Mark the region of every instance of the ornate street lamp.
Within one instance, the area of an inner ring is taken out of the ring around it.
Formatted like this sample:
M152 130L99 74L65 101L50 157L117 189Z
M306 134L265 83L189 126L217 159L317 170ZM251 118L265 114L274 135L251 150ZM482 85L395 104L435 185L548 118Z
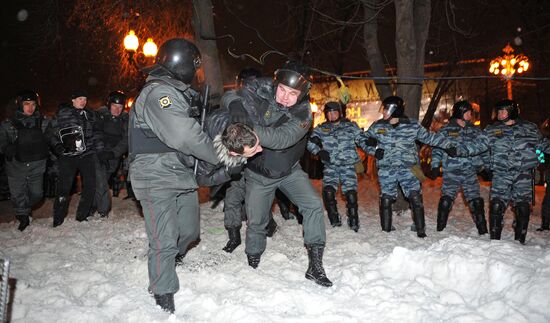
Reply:
M148 63L148 59L154 58L156 56L158 49L152 38L148 38L146 43L143 45L142 50L138 52L139 44L139 39L135 34L135 30L130 30L123 40L124 45L125 49L128 54L128 59L132 66L139 70L140 65L142 66Z
M512 100L512 87L511 80L514 74L516 73L520 74L523 73L529 69L529 62L528 57L522 54L514 55L514 49L508 43L503 49L504 55L496 58L491 61L490 64L489 72L495 75L499 75L506 80L507 91L507 95L508 99Z

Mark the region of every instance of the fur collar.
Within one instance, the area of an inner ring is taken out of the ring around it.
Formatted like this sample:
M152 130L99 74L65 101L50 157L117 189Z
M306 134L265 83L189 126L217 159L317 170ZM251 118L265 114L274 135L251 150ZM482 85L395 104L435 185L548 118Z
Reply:
M240 156L232 156L227 148L222 143L222 135L216 135L213 141L213 145L219 160L224 166L229 167L233 167L241 165L246 163L247 158Z

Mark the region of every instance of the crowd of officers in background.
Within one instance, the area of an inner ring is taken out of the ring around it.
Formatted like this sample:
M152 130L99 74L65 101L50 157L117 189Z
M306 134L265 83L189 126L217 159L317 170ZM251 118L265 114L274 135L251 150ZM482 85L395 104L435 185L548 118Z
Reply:
M53 227L62 225L67 215L70 197L74 192L76 174L80 174L81 196L75 216L77 221L86 221L91 216L108 217L112 207L111 194L118 197L123 177L130 197L131 187L124 173L133 168L131 175L138 201L150 205L143 211L149 238L161 241L162 248L157 250L150 244L149 264L150 288L158 305L169 312L174 312L173 297L179 286L173 263L184 257L188 246L199 234L197 173L190 172L194 159L176 152L190 150L189 154L216 166L219 161L237 159L228 172L224 220L229 239L223 250L230 253L241 244L240 230L242 220L247 218L246 252L249 265L257 269L266 246L266 233L274 231L271 207L276 194L280 201L292 200L297 206L290 206L288 201L278 205L285 219L290 219L289 210L293 209L304 227L304 241L310 262L305 277L325 287L333 286L322 266L325 235L322 207L326 210L330 224L335 228L343 224L337 205L337 193L340 189L345 200L347 224L352 231L359 232L357 173L364 172L357 147L375 159L380 190L379 211L381 229L387 233L396 229L392 222L394 204L400 189L409 203L413 222L411 228L420 239L427 236L421 183L426 177L434 179L442 175L441 197L437 209L437 231L444 231L457 193L462 191L479 235L489 233L491 239L500 239L507 207L512 205L515 215L514 226L515 240L525 244L534 193L533 180L534 169L545 161L550 163L550 121L540 127L521 118L518 104L511 100L501 100L494 106L494 122L483 130L473 124L473 107L467 100L454 103L448 123L437 132L430 132L413 119L406 116L404 100L396 95L385 98L380 107L381 118L364 131L345 117L345 106L339 102L327 102L324 107L325 122L313 128L309 103L310 85L307 66L297 62L288 62L276 72L274 79L262 78L257 72L241 74L237 90L224 94L220 110L205 120L224 128L211 132L198 128L186 93L196 95L189 86L200 63L200 54L194 45L186 40L176 39L164 44L160 51L167 54L148 72L149 77L130 116L125 111L127 96L118 90L110 93L104 106L94 111L87 107L87 92L78 89L72 93L70 102L61 104L53 119L41 115L39 95L33 91L23 91L17 95L17 111L0 125L0 152L4 159L11 200L21 232L29 226L33 208L46 196L55 197L53 209ZM297 162L306 150L324 163L321 199ZM492 180L487 224L484 200L481 196L478 173ZM419 143L432 147L431 169L423 173L418 154ZM550 184L543 202L541 231L550 230ZM243 134L231 139L242 145L234 150L229 142L220 143L220 135L228 137L228 124L240 126L233 130ZM129 166L124 162L129 150L134 156ZM180 67L182 53L187 57L185 69ZM168 215L179 214L194 215L175 219ZM548 185L550 175L547 167L545 179ZM159 261L164 264L160 271L155 264ZM156 218L157 211L168 216ZM169 231L156 232L161 227Z

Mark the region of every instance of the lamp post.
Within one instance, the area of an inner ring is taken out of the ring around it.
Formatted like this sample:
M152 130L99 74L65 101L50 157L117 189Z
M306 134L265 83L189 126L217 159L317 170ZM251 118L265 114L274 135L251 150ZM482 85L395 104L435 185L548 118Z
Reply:
M514 49L508 43L503 49L504 55L496 58L491 61L490 64L489 72L495 75L500 75L506 80L507 94L508 99L512 100L512 86L511 79L515 73L521 74L529 69L529 62L528 57L522 54L514 55Z
M147 60L154 58L156 56L158 49L152 38L148 38L146 42L142 47L142 51L138 51L139 45L139 40L136 35L134 30L130 30L123 40L124 45L125 49L128 54L128 59L131 65L138 69L140 68L140 65L146 65Z

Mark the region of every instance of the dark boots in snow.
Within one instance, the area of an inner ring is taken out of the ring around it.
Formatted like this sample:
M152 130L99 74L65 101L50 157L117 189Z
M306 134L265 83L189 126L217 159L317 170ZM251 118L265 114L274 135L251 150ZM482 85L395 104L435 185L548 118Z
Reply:
M391 232L392 230L392 208L393 200L390 196L384 195L383 194L380 198L380 222L382 230L386 232Z
M337 209L336 195L336 191L333 187L329 186L323 187L322 195L323 201L325 205L330 223L334 227L342 225L341 219Z
M499 240L501 239L501 234L503 226L503 217L506 206L502 200L496 198L490 201L489 210L489 219L490 239Z
M525 244L526 236L529 222L530 214L530 207L529 203L525 202L518 202L515 208L516 214L515 238L515 240L519 240L520 244Z
M160 295L155 294L154 297L157 305L158 305L165 311L170 313L174 313L175 311L174 297L174 293L169 293Z
M412 192L410 196L409 195L410 206L412 210L413 216L413 221L415 225L416 229L417 236L421 238L425 238L427 236L425 232L425 221L424 208L422 199L422 195L418 192Z
M247 254L247 258L249 266L255 269L257 268L260 262L261 256L261 254Z
M64 223L64 219L68 211L69 202L67 197L63 196L56 198L54 204L54 212L53 223L53 227L56 227Z
M446 226L448 219L449 214L453 204L453 200L451 197L443 195L440 199L438 207L437 222L437 231L443 231Z
M313 281L321 286L328 287L332 286L332 283L327 277L324 270L322 261L323 257L324 247L323 245L306 245L307 253L308 251L309 264L308 268L304 277Z
M30 218L28 214L24 214L26 215L17 215L16 217L19 222L18 230L21 231L23 231L29 226L30 222Z
M487 226L485 217L484 202L483 198L479 197L470 201L469 203L472 213L472 217L478 231L478 234L481 235L488 233Z
M348 220L348 225L353 231L358 232L360 225L359 226L358 211L358 207L357 192L353 190L352 190L345 193L346 200L346 204Z
M240 227L228 227L226 228L227 230L229 239L226 245L222 250L229 253L232 253L241 243Z

